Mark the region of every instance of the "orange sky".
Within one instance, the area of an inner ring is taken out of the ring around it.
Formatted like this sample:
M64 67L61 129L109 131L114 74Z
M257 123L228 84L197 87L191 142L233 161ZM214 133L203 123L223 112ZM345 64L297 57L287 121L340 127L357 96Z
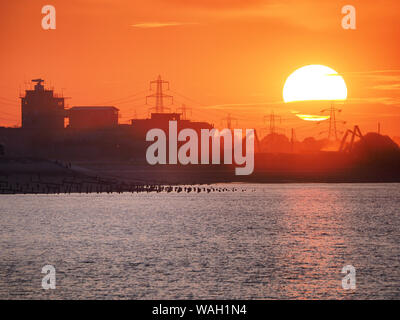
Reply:
M175 99L173 110L183 103L193 108L192 119L209 121L218 127L222 126L221 120L231 113L238 121L238 127L267 127L262 118L273 110L285 119L280 125L289 134L291 127L295 128L298 137L317 134L325 129L324 124L317 125L300 119L292 113L294 106L281 103L283 86L286 78L299 67L310 64L322 64L332 68L344 76L348 89L348 100L340 117L347 121L347 128L359 123L363 132L375 130L380 120L383 133L400 136L400 18L400 1L353 0L349 1L273 0L145 0L62 0L3 0L0 5L1 72L0 87L0 125L20 125L19 90L23 91L30 79L42 77L59 92L63 91L69 105L116 105L122 112L121 122L126 123L136 112L139 117L146 117L148 106L143 105L149 81L155 79L158 74L170 81ZM344 30L341 26L341 7L347 4L355 5L357 12L357 30ZM55 6L57 14L57 29L46 31L41 28L41 7L47 4ZM299 111L317 112L325 105ZM141 95L130 96L143 91Z

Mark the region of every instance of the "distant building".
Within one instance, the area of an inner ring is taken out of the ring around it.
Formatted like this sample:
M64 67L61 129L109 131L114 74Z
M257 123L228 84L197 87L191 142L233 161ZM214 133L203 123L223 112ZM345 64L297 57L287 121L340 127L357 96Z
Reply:
M153 113L151 114L151 118L150 120L154 122L155 121L162 121L160 122L167 121L180 121L181 115L180 113Z
M46 158L86 160L91 159L132 159L136 161L146 163L146 150L152 142L146 141L146 134L150 130L158 127L168 134L169 130L169 121L176 121L178 131L187 128L193 129L199 134L202 129L212 129L213 125L206 122L199 122L182 119L181 113L164 112L163 98L173 98L161 92L163 80L156 80L157 88L156 94L146 97L156 99L156 112L152 113L150 119L133 119L131 124L119 124L119 109L113 106L75 106L69 109L65 108L64 97L58 96L52 90L48 90L44 87L42 79L34 79L35 85L33 90L27 90L23 97L21 95L22 121L22 128L0 128L0 157L3 152L8 155L42 157ZM67 129L63 122L68 118ZM180 140L177 145L184 144Z
M31 81L36 83L34 90L26 90L25 96L21 98L22 128L27 129L44 129L48 130L53 129L64 129L64 123L65 114L64 105L64 98L56 96L52 90L46 90L42 84L45 81L41 79L35 79Z
M161 76L158 76L157 80L151 81L149 86L156 85L156 93L146 96L146 105L148 99L155 99L155 108L156 112L151 114L151 119L131 119L132 130L139 139L144 139L148 131L152 129L157 128L164 130L164 132L168 132L169 125L169 121L177 121L177 127L178 131L185 128L190 128L196 130L199 134L201 129L213 129L213 125L205 122L193 122L189 120L181 120L181 113L176 113L164 112L165 107L164 104L164 99L171 99L173 102L173 96L164 94L163 91L163 85L167 83L169 91L169 82L161 79Z
M162 129L166 132L168 132L169 125L169 121L177 121L178 130L186 128L190 128L195 130L199 133L201 129L213 129L214 126L206 122L193 122L189 120L181 120L181 113L152 113L150 119L132 119L131 124L133 128L136 132L140 132L144 135L150 130L154 128L158 128Z
M199 122L187 120L181 120L181 113L160 113L156 112L151 114L151 119L131 119L131 126L133 139L136 143L133 149L136 157L140 154L145 160L145 151L151 142L146 141L146 135L149 130L157 128L163 130L169 137L169 121L177 121L177 128L178 132L183 129L194 129L200 137L201 129L206 129L210 130L215 129L213 125L206 122ZM198 144L199 150L201 150L201 142L199 139ZM184 143L182 141L178 141L178 147ZM201 155L202 150L199 154L199 162ZM169 151L166 152L169 154Z
M118 126L119 109L112 106L76 106L69 109L68 110L69 125L68 128L73 129L97 129L114 128Z

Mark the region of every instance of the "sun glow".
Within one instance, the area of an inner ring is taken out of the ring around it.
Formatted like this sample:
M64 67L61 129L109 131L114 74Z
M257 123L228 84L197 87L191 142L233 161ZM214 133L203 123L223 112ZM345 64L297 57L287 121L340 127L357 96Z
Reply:
M291 74L286 81L283 90L283 98L285 103L298 101L319 100L346 100L347 96L347 89L346 84L342 76L341 76L334 70L326 66L320 65L309 65L298 69Z
M328 120L330 118L329 116L317 115L298 114L296 114L296 115L296 116L303 120L310 121L321 121Z

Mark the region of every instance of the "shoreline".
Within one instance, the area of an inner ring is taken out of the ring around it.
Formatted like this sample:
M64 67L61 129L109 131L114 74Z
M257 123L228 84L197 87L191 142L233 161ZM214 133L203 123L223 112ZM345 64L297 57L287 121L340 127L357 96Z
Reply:
M187 186L192 186L190 192L202 192L213 191L210 185L227 184L266 184L325 183L400 183L400 175L381 168L371 168L339 169L327 172L319 170L297 171L285 171L281 168L276 171L259 168L250 176L235 176L233 166L151 166L126 162L71 162L33 158L9 158L1 157L0 162L0 194L39 194L82 193L163 192L188 191Z

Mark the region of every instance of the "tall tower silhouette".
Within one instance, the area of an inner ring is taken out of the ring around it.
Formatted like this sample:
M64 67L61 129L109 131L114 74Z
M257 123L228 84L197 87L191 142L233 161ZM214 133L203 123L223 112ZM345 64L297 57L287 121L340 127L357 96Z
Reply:
M181 111L182 111L182 119L187 120L187 111L190 110L191 112L192 108L189 108L184 104L183 103L181 107L176 110Z
M163 93L163 85L166 84L168 85L167 90L169 90L169 81L162 80L160 74L157 79L158 80L151 81L150 84L150 89L151 91L154 84L156 85L156 92L153 94L146 96L146 105L149 98L155 98L155 109L156 113L164 113L165 106L164 105L164 98L170 98L173 104L173 96L169 95Z
M338 121L336 118L336 112L340 112L339 113L343 110L334 107L333 103L332 103L330 108L328 108L320 111L323 112L321 113L328 111L330 112L329 122L328 139L329 140L334 136L336 141L337 139L338 141L338 135L337 124L338 122L342 122L343 124L343 121Z
M278 120L280 125L282 122L282 117L278 115L275 114L273 110L268 116L264 116L264 122L267 121L269 122L269 133L271 134L275 134L277 130L282 128L276 128L276 123Z
M293 127L291 130L291 137L290 141L291 145L291 151L293 154L294 150L294 146L296 139L295 129Z
M227 127L228 129L232 129L232 121L234 121L235 119L236 123L236 127L237 125L237 119L232 117L231 114L228 114L227 117L222 119L222 121L226 121L227 123Z

